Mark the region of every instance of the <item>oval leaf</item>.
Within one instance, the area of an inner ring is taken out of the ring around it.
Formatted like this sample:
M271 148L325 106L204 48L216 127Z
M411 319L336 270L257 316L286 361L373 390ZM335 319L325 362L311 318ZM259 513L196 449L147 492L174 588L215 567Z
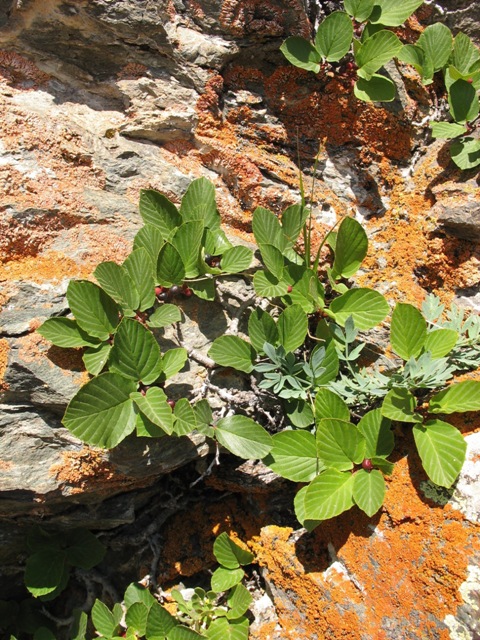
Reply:
M317 449L318 455L327 468L332 468L340 471L344 471L352 469L355 463L359 463L364 459L365 447L366 446L365 439L356 426L348 422L342 420L326 418L321 420L317 427L316 433Z
M450 147L450 152L452 159L459 168L465 170L473 168L480 165L480 140L470 137L465 137L453 142Z
M280 48L281 51L288 61L295 66L316 73L320 72L321 55L313 45L304 38L297 36L291 36L284 41Z
M204 228L203 220L183 223L176 231L171 241L172 244L177 250L185 269L186 277L195 278L198 274L198 263L200 256L200 252ZM179 284L183 277L172 281L172 283ZM174 277L173 273L168 276Z
M250 315L248 322L248 334L253 346L259 354L263 354L263 346L265 342L277 347L278 341L278 332L276 324L270 314L259 307L256 307Z
M99 264L94 271L94 275L102 288L110 296L124 309L133 311L139 308L140 300L140 296L134 282L127 271L123 266L111 261L107 261Z
M349 422L350 418L350 412L344 401L334 392L327 388L323 388L318 391L315 398L315 418L317 423L324 418L335 418L344 421Z
M30 592L35 597L43 596L53 592L61 582L64 573L66 558L65 552L57 550L47 550L39 551L29 556L26 563L24 577L25 585Z
M416 405L416 399L407 389L401 388L394 388L388 392L383 402L381 410L382 415L392 420L413 423L421 421L422 419L421 415L414 412Z
M256 423L252 419L239 415L234 415L220 420L215 429L215 436L219 443L232 453L242 458L255 460L264 458L270 451L272 447L272 439L265 429Z
M377 71L399 53L402 47L402 43L399 39L392 31L382 30L375 33L364 41L360 46L356 52L355 57L356 62L359 68L358 73L367 80Z
M335 321L343 327L348 317L352 316L356 327L361 330L371 329L382 321L386 316L390 309L388 304L383 296L379 293L370 289L365 288L351 289L346 293L332 301L329 309L334 315Z
M256 357L256 353L252 346L244 340L236 336L222 336L215 339L207 354L218 364L227 367L231 367L244 372L249 373L253 370L254 362Z
M475 88L467 80L459 79L452 83L449 89L448 96L449 106L452 117L457 123L463 123L474 120L479 115L479 102Z
M334 277L343 276L341 277L348 278L355 274L367 254L368 246L368 239L366 233L361 225L353 217L345 217L340 225L337 234L335 250L335 258L333 266L333 271Z
M338 61L349 51L353 37L353 24L348 14L342 11L334 11L323 20L320 24L315 37L315 44L316 48L327 61Z
M97 337L101 340L107 340L114 331L119 322L119 308L112 298L105 293L102 289L93 283L83 280L70 282L67 289L67 299L71 310L79 327L91 336Z
M100 374L106 365L112 347L109 343L105 342L96 347L87 348L83 354L82 359L87 370L90 374L96 376Z
M216 593L220 593L228 590L241 582L245 574L242 568L229 569L222 567L218 567L211 576L211 584L212 590Z
M359 77L355 83L354 88L354 95L360 100L367 102L390 102L395 99L396 91L394 83L388 78L379 74L372 74L371 78L366 79Z
M394 435L391 429L391 420L383 416L380 409L375 409L365 414L356 426L365 438L366 444L365 457L368 458L387 456L392 452L395 444Z
M91 337L79 327L76 321L68 318L59 317L57 318L51 318L44 322L37 330L38 333L58 347L71 348L86 346L98 346L98 339Z
M249 565L254 559L254 555L250 552L237 544L230 538L226 532L222 532L216 539L213 546L213 552L215 557L219 564L229 569L235 569L242 565Z
M412 305L408 304L398 303L393 311L391 325L391 334L390 339L393 350L401 357L405 360L418 356L421 352L427 336L427 324L420 311Z
M462 382L454 384L434 396L431 400L429 406L429 411L433 413L440 413L449 414L457 412L480 411L480 381L471 380L467 380Z
M220 226L220 217L216 207L215 196L215 188L212 182L204 178L198 178L191 182L181 202L180 213L184 223L195 220L201 220L206 227L211 229Z
M423 0L403 0L400 2L397 0L375 0L375 5L372 12L369 17L370 23L379 23L386 26L400 26L423 4Z
M343 473L334 469L328 469L315 478L307 488L304 499L304 514L306 520L313 520L320 521L332 518L351 508L354 504L353 497L353 475L349 473Z
M459 431L451 425L439 420L431 420L422 425L414 425L413 432L415 441L424 469L431 480L436 484L447 488L451 487L459 475L465 459L466 443Z
M276 473L289 480L296 482L308 482L318 475L318 473L326 467L318 460L316 440L314 435L306 431L283 431L272 436L273 446L269 455L262 461Z
M353 492L353 498L358 507L370 517L374 515L382 506L386 490L384 478L381 472L377 470L373 470L369 472L362 469L354 473Z
M253 213L252 222L252 228L257 245L270 244L274 246L282 252L285 248L285 238L279 221L275 214L269 210L258 206Z
M173 285L182 283L185 277L185 265L177 249L171 244L166 243L162 248L158 256L157 267L157 282L163 286L170 287Z
M181 224L181 218L176 206L162 194L154 190L141 190L140 195L139 206L140 214L145 224L152 225L158 227L163 237L167 239L173 235L173 231Z
M141 412L154 424L160 427L166 434L171 435L173 431L173 416L171 407L167 402L167 397L163 390L157 387L154 387L147 390L145 396L137 392L131 394L132 399L138 407Z
M278 297L287 294L288 284L285 280L276 278L273 274L267 271L259 270L254 275L253 281L255 292L258 296L267 298Z
M421 47L428 58L432 61L434 73L443 68L449 60L453 44L453 37L450 28L439 22L434 24L427 26L420 36L417 41L417 46Z
M234 246L223 253L221 260L221 270L226 273L238 273L248 269L252 261L253 254L249 248L242 246Z
M182 315L180 309L176 305L165 303L156 309L152 315L148 319L147 323L149 327L156 328L162 328L180 321L182 320Z
M135 415L132 401L129 395L137 389L135 382L117 374L109 372L94 378L81 388L69 403L62 421L65 427L81 440L92 445L104 448L113 448L135 429Z
M123 264L124 267L134 283L139 295L139 310L143 311L152 307L155 301L155 281L153 276L152 261L146 249L142 247L131 252Z
M447 329L444 328L432 331L427 335L424 346L424 352L430 352L433 358L441 358L447 355L456 345L458 338L458 333L452 329Z
M376 0L345 0L344 3L345 10L358 22L364 22L370 15L373 9Z
M115 335L114 342L109 358L109 370L115 372L139 382L140 381L147 385L155 382L162 372L162 366L160 349L152 333L137 321L124 317Z
M277 322L278 331L280 344L284 347L286 352L293 351L303 344L308 330L308 317L300 305L295 304L285 309L280 315Z

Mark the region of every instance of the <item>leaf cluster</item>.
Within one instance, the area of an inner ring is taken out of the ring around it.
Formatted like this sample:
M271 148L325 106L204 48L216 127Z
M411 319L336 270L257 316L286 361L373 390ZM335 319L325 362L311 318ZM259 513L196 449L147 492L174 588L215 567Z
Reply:
M289 62L300 68L318 73L327 65L338 62L344 58L352 61L346 63L356 77L353 86L354 96L363 101L386 102L394 100L396 92L394 83L385 70L385 65L393 59L413 66L418 72L424 85L432 84L435 73L441 73L448 98L448 105L451 122L432 122L433 138L455 139L450 148L452 160L462 169L470 169L480 164L480 140L472 135L473 123L479 116L480 52L468 36L460 31L454 38L450 29L441 23L429 25L422 33L415 44L403 44L392 28L401 26L423 2L419 0L406 0L399 2L388 0L344 0L345 11L335 11L319 24L313 43L299 36L288 37L281 46L281 50Z

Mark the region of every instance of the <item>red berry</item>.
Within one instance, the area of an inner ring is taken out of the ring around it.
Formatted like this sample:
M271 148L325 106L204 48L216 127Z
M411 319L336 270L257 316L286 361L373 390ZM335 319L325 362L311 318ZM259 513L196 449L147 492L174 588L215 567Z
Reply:
M364 459L362 462L362 468L367 471L371 471L373 468L373 464L371 460L369 459Z
M287 293L291 293L293 290L293 289L292 285L288 285L287 288Z
M164 290L162 286L159 286L155 287L155 294L156 296L160 295L163 291Z
M173 399L169 399L168 398L167 403L171 408L173 410L175 407L176 403Z
M187 297L191 297L193 293L192 289L191 289L188 287L187 287L183 289L183 295Z
M468 83L472 84L473 82L473 78L468 78L467 81Z

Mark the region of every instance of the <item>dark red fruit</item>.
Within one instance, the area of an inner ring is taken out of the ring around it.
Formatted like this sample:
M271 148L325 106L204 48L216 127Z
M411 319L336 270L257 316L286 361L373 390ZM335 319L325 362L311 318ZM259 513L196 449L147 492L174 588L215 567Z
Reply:
M164 291L158 295L157 298L160 301L164 301L168 300L169 295L167 291Z
M173 285L170 289L170 294L173 296L175 296L179 294L181 289L180 288L178 285Z
M215 257L210 254L205 254L205 255L204 259L206 263L210 266L212 261L214 258Z
M191 297L193 295L193 291L189 287L185 287L183 290L183 295L187 297Z
M371 471L373 468L373 464L371 460L369 459L364 459L362 462L362 468L367 471Z
M173 399L169 399L168 398L167 403L171 408L173 410L175 407L176 403Z
M156 287L155 288L155 295L158 296L164 291L164 288L162 286L158 286Z

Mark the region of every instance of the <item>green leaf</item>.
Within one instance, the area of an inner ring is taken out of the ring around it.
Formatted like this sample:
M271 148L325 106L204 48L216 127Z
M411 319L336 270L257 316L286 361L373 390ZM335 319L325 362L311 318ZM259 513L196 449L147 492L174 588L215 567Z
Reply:
M203 634L201 635L192 629L183 625L179 625L174 627L173 627L167 636L167 640L194 640L198 638L206 638Z
M253 346L259 354L263 354L263 345L266 342L275 346L278 344L278 330L275 322L269 313L259 307L255 307L249 316L248 325L248 334Z
M221 261L221 270L226 273L238 273L248 269L251 264L253 255L251 250L249 248L242 246L235 246L226 250L222 256Z
M139 308L140 302L140 296L133 280L130 276L126 268L112 261L108 261L99 264L94 271L94 275L97 280L104 291L120 305L122 309L134 311Z
M131 393L131 397L142 413L154 424L160 428L170 436L173 432L173 418L171 406L167 402L167 397L162 389L156 387L152 387L146 391L145 396L138 392Z
M325 468L318 458L317 451L316 440L314 435L306 431L283 431L272 436L273 446L270 452L263 462L277 474L289 480L296 482L308 482L314 478L319 472Z
M48 550L39 551L29 556L26 563L24 578L25 585L30 593L35 597L43 596L55 591L60 583L64 573L66 558L65 552L58 550L46 549Z
M203 221L204 226L211 229L220 226L220 217L216 208L215 195L215 188L212 182L204 178L198 178L191 182L181 202L180 213L184 222L195 220L199 220Z
M200 252L204 230L203 220L198 220L184 223L176 230L171 242L177 251L184 266L186 277L195 278L198 274L198 263L200 256ZM172 284L179 284L184 277L172 281ZM174 274L168 274L170 278Z
M367 102L390 102L395 99L396 91L393 81L383 75L377 74L372 74L371 78L366 79L359 77L355 83L354 88L354 94L357 99Z
M242 568L229 569L222 567L218 567L211 576L211 589L217 593L220 593L228 590L241 582L245 574Z
M135 382L115 373L104 373L90 381L79 390L69 403L62 421L65 427L81 440L95 446L106 448L113 448L135 429L135 414L130 395L136 388Z
M412 423L421 422L422 418L421 415L415 413L416 403L415 397L407 389L396 387L388 392L384 400L381 408L381 412L383 416L393 420Z
M270 298L281 296L287 293L288 284L285 280L276 278L273 274L267 271L260 270L260 271L255 272L253 281L255 292L258 296Z
M157 267L157 281L160 285L168 287L182 283L185 277L186 272L184 263L177 249L171 244L166 243L162 248L158 256Z
M219 365L233 368L246 373L250 373L253 369L256 353L252 346L244 340L236 336L225 335L215 339L207 354Z
M174 428L175 433L179 436L189 434L197 428L195 411L186 398L181 398L176 404L174 410L175 421Z
M430 124L433 138L447 139L451 139L463 134L467 132L467 128L464 126L457 123L439 122L433 122Z
M249 620L243 617L236 620L228 620L224 618L218 618L212 622L206 631L205 634L208 640L248 640L249 634Z
M452 65L463 75L468 76L475 64L480 61L480 52L469 37L464 32L458 32L454 39L451 61Z
M301 399L293 399L285 402L285 413L290 422L295 426L302 429L308 427L314 423L314 416L313 411L309 402Z
M166 240L171 236L175 228L181 225L181 218L176 206L162 194L154 190L141 190L139 205L140 214L145 224L152 225L159 228L162 235Z
M285 240L281 225L276 215L269 210L258 206L253 213L252 222L252 228L257 245L270 244L274 246L282 252L285 248Z
M141 585L137 583L131 583L127 588L124 595L124 603L128 610L131 606L131 605L137 602L142 603L149 609L156 601L155 599L148 589Z
M440 413L449 414L459 412L480 411L480 381L472 380L467 380L452 385L446 389L438 393L430 399L429 411L433 413Z
M309 211L308 208L299 204L289 206L283 213L281 220L281 225L286 249L287 248L291 248L295 245L309 215Z
M52 631L48 628L43 626L36 629L34 634L33 636L33 640L56 640L56 638Z
M333 268L334 277L343 276L341 277L348 278L355 274L367 253L368 247L368 238L362 226L353 217L345 217L340 225L337 234L335 253L335 258Z
M128 607L125 618L125 621L129 629L133 629L138 635L143 636L145 635L149 609L143 602L135 602Z
M277 322L278 331L280 344L284 347L286 352L294 351L304 343L308 329L308 317L300 305L295 304L285 309L280 315Z
M216 539L213 546L213 553L218 563L224 567L230 569L234 569L240 566L251 564L254 559L254 555L250 552L237 544L230 538L226 532L222 532Z
M375 5L372 12L369 17L370 23L379 23L385 26L400 26L423 4L423 0L403 0L400 2L397 0L375 0Z
M391 334L390 339L392 347L396 354L405 360L409 360L412 356L416 357L421 353L427 334L427 324L420 311L410 304L398 303L393 311L391 325Z
M112 347L108 342L104 342L96 347L87 348L83 354L82 359L87 370L90 374L95 376L101 373L106 364Z
M227 614L227 619L236 619L243 615L248 609L253 602L253 598L247 588L242 584L237 584L230 592L227 600L230 610Z
M316 432L317 449L318 455L327 468L333 468L340 471L344 471L352 469L355 463L359 463L364 459L365 447L366 446L365 439L356 426L343 420L326 418L319 421Z
M424 469L431 480L436 484L447 488L451 487L459 475L465 459L466 443L459 431L451 425L440 420L431 420L422 425L414 425L413 432L415 441Z
M79 280L70 282L67 289L67 299L71 310L79 327L88 334L102 340L107 340L114 331L119 321L117 304L98 286L88 281Z
M399 39L393 32L385 30L381 30L365 40L358 49L355 55L355 59L358 66L358 75L368 80L372 75L399 53L403 45Z
M269 453L272 447L272 439L265 429L256 423L251 419L241 415L235 415L221 419L218 423L215 430L215 436L219 443L235 455L245 459L262 459Z
M452 143L450 147L450 152L452 159L459 168L463 170L474 168L480 164L480 140L470 137L464 137Z
M353 497L353 485L354 479L352 474L348 473L343 473L335 469L328 469L315 478L307 488L304 499L305 519L310 520L320 521L332 518L351 508L354 504Z
M156 278L156 272L158 256L161 249L165 245L165 240L159 228L152 225L146 225L140 229L135 236L133 246L134 251L141 249L147 252L151 262L151 274Z
M315 418L317 423L324 418L335 418L344 421L349 422L350 418L350 412L344 401L334 392L326 388L321 388L317 393L315 399Z
M168 379L172 377L182 370L188 358L188 351L184 348L174 348L169 350L163 355L162 362L163 376Z
M463 123L474 120L479 115L479 102L475 88L468 82L462 79L458 79L451 85L448 93L449 109L453 119L458 123Z
M358 507L371 518L382 506L386 490L385 483L382 473L377 470L367 471L360 469L354 474L353 491L353 498Z
M113 372L143 383L147 385L156 381L162 371L161 352L153 334L146 328L134 319L124 318L120 324L115 336L114 343L109 358L109 369Z
M430 332L427 336L424 345L424 352L430 352L433 358L441 358L447 355L456 345L458 338L458 333L452 329L442 328Z
M213 278L206 278L201 280L189 282L189 286L195 294L197 296L202 299L212 301L215 299L215 286Z
M221 255L232 246L225 233L220 227L212 229L207 229L206 231L204 245L205 254L209 254L213 256L217 256Z
M123 266L134 283L139 295L139 301L138 310L143 311L152 307L155 301L155 282L153 277L152 260L146 249L142 247L131 252L123 264Z
M181 322L182 316L180 309L176 305L165 303L156 309L152 315L149 318L147 322L148 326L154 328L162 328L177 322Z
M371 13L375 4L375 0L345 0L344 3L345 10L358 22L363 22L367 20Z
M385 457L378 456L374 456L370 459L374 467L379 469L385 475L391 475L393 472L394 464L386 460Z
M356 328L362 330L371 329L382 321L389 312L390 308L384 297L379 293L370 289L364 288L350 289L348 292L333 300L329 309L334 315L335 321L343 327L347 319L352 315Z
M272 273L275 278L280 279L282 278L284 266L284 257L282 252L278 248L271 244L264 244L259 244L259 247L262 259L268 271Z
M298 520L306 530L310 532L314 530L321 522L321 520L307 520L305 513L305 497L308 487L309 486L303 486L297 493L294 499L294 506L295 514Z
M92 608L91 615L93 623L97 632L108 638L116 634L118 624L114 615L106 605L98 599L96 599Z
M86 640L87 627L88 623L88 618L87 613L78 609L73 609L73 620L72 624L70 628L70 632L71 640Z
M280 50L289 62L295 66L316 73L320 72L321 55L317 49L307 40L299 36L291 36L286 39L281 46Z
M353 36L353 24L348 14L342 11L334 11L325 18L320 24L317 31L315 39L315 47L327 61L338 61L349 51Z
M86 529L81 528L72 530L66 532L65 536L66 552L66 558L69 564L88 571L101 562L104 557L106 552L106 548L98 539L95 535Z
M365 438L366 442L365 457L370 459L376 457L388 456L393 451L395 442L393 433L391 429L391 420L383 416L380 409L376 409L368 412L362 417L357 426L358 429Z
M146 627L146 637L150 640L165 640L165 636L178 624L177 620L163 607L155 601L149 610Z
M334 341L332 340L328 340L325 346L326 350L322 365L325 369L324 373L317 379L317 385L324 385L333 380L337 377L339 369L339 361Z
M60 317L47 319L37 330L37 332L55 345L64 348L73 348L85 346L98 346L98 339L90 336L78 326L76 321L68 318Z
M421 47L428 58L432 61L434 73L443 68L448 62L452 50L453 38L450 29L443 24L439 22L434 24L427 26L420 36L417 41L417 46Z

